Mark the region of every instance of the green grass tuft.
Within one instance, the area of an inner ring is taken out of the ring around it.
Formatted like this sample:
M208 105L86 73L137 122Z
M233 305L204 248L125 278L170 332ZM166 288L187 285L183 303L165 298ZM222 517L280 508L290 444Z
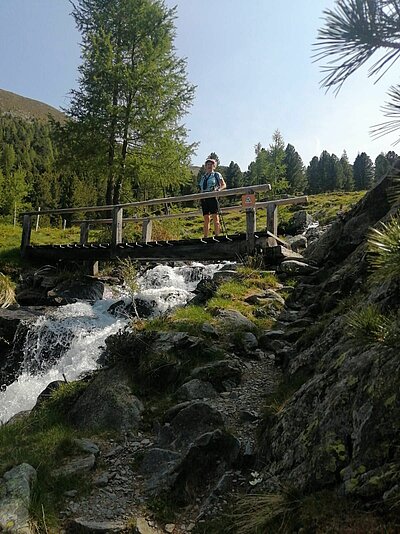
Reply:
M373 271L371 275L370 280L377 283L400 278L400 219L393 219L386 224L382 223L379 228L372 228L369 233L368 244L370 255L369 260Z

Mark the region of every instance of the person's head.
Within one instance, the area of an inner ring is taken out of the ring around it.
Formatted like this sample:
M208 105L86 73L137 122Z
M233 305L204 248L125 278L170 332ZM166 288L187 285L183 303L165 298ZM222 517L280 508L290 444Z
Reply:
M215 169L217 164L216 160L215 160L211 158L207 158L205 162L205 168L207 172L211 172Z

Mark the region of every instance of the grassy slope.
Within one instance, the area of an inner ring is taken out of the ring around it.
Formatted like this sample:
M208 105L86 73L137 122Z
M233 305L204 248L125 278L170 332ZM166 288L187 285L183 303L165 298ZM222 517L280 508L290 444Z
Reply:
M11 92L0 89L0 113L8 113L12 115L27 119L32 118L43 120L48 120L48 115L51 115L53 118L62 122L65 118L64 114L58 110L42 102L21 96Z

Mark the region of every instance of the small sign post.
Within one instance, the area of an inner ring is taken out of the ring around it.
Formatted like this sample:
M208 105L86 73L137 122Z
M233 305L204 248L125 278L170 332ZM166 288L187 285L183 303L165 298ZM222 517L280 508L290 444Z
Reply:
M241 200L242 198L242 206L246 208L253 207L255 206L256 201L255 194L244 194L246 195L242 195Z

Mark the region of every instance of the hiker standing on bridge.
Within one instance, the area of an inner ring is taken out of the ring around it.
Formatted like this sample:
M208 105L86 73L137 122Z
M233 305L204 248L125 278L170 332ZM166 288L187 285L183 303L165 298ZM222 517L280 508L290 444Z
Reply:
M226 184L221 174L215 170L217 163L214 159L208 158L205 163L205 174L200 178L199 185L200 191L203 192L218 191L226 188ZM204 237L207 238L210 228L210 217L212 217L214 226L214 232L217 237L220 231L219 210L219 203L217 198L207 198L205 199L201 199L202 212L204 217Z

